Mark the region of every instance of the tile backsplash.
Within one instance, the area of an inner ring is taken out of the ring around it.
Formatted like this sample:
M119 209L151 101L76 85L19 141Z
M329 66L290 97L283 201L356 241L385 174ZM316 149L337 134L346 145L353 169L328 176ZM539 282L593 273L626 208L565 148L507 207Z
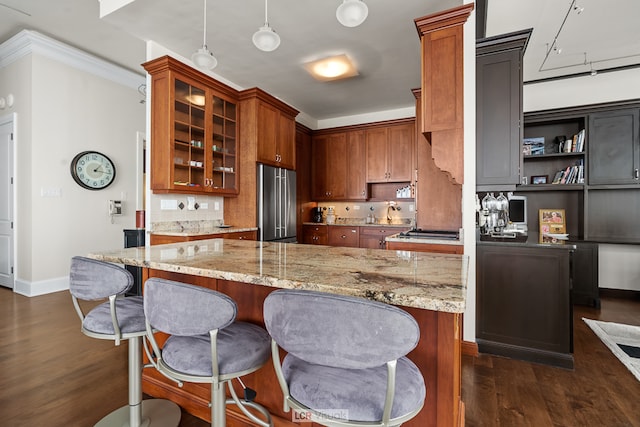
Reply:
M151 215L149 219L151 224L158 223L180 221L180 222L201 221L223 221L223 214L224 198L218 196L171 194L152 194L150 198L150 207ZM198 209L188 210L189 198L193 198L193 203L199 205ZM171 207L182 204L183 208L178 207L174 209Z
M377 220L385 220L388 213L394 223L405 222L413 224L415 221L414 201L406 202L395 202L395 210L389 207L389 202L318 202L318 206L323 208L334 207L334 211L337 219L366 219L370 212L373 212Z

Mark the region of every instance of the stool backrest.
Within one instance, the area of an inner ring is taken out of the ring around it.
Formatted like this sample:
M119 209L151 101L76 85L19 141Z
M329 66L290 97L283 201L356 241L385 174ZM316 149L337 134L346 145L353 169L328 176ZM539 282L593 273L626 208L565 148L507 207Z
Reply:
M289 353L300 359L316 364L343 368L360 369L375 367L404 356L416 346L419 339L419 327L414 318L402 309L386 304L356 297L342 296L310 291L282 289L271 293L264 302L264 317L266 328L277 344Z
M71 259L70 276L70 291L73 296L82 300L94 300L103 299L113 295L118 295L123 294L131 288L134 282L133 275L127 270L119 266L106 262L79 256L75 256Z
M173 335L184 336L189 336L206 334L215 329L221 329L231 324L237 315L237 307L235 302L227 296L214 290L159 278L150 278L145 282L144 293L144 305L145 315L150 325L157 330Z

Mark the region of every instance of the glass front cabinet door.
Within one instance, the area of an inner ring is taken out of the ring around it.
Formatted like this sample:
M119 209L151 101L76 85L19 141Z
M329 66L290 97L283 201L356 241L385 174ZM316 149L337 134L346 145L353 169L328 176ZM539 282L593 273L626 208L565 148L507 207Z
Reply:
M238 148L237 131L237 108L233 90L203 74L169 57L162 57L143 65L152 77L151 118L151 189L158 193L209 193L223 195L234 195L238 194L237 162L236 153Z

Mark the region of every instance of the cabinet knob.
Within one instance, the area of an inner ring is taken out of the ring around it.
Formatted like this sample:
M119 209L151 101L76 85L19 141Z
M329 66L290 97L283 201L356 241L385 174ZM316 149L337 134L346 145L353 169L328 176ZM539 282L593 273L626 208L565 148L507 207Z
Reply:
M341 235L342 240L343 239L346 239L346 235Z
M365 196L365 192L364 189L362 192L362 196Z
M636 168L634 171L634 177L637 181L639 178L639 169Z

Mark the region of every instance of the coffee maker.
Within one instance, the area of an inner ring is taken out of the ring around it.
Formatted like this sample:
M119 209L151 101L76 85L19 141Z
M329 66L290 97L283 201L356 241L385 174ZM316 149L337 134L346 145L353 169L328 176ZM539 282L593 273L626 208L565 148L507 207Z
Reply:
M312 208L312 221L315 223L322 223L323 221L323 209L320 207L316 207Z

